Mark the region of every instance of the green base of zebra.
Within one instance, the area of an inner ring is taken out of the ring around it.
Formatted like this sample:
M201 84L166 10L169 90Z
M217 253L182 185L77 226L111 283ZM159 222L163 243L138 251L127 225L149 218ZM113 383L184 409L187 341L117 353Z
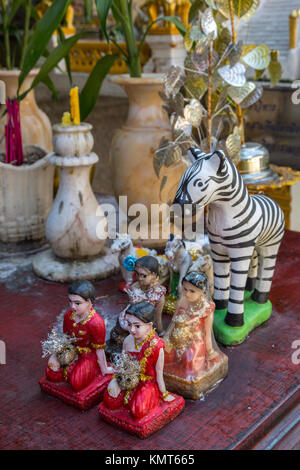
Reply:
M214 334L217 341L227 346L231 346L241 344L246 338L250 332L270 318L272 310L272 305L269 300L263 304L259 304L250 298L251 292L247 291L245 292L244 313L244 325L239 327L233 327L226 324L224 320L228 309L215 310L214 315L214 325L213 323Z

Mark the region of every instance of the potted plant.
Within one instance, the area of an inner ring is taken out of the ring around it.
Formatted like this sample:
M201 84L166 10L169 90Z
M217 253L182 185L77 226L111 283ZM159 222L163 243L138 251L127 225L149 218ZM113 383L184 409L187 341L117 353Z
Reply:
M43 237L45 221L52 203L53 195L53 167L49 164L47 152L52 146L51 126L48 140L40 142L39 137L47 132L47 128L50 124L46 115L37 109L33 94L34 87L43 81L56 96L55 87L49 76L49 72L62 60L81 35L76 35L65 40L62 34L59 44L51 52L47 52L47 46L53 34L60 26L71 0L55 0L43 17L39 18L32 1L26 0L18 0L6 1L0 1L1 28L3 37L2 66L0 77L6 84L6 108L4 109L2 122L7 121L2 139L5 143L4 151L0 156L0 242L18 242L24 240L35 240ZM23 19L23 29L22 33L15 25L18 13ZM35 68L42 57L46 57L39 70ZM25 110L24 115L20 118L20 103ZM36 111L35 115L26 111L26 106ZM30 128L31 133L26 128L26 121Z
M111 76L110 80L122 86L128 95L129 103L129 108L127 120L124 126L115 133L111 146L110 155L114 192L117 199L121 196L127 196L128 207L136 203L141 203L148 208L149 229L151 225L151 205L169 202L175 194L177 184L185 168L185 164L181 162L177 167L170 170L170 176L164 190L160 192L161 180L155 173L152 162L155 150L158 146L162 136L170 134L171 130L168 116L162 106L163 102L158 93L163 90L163 82L162 77L155 74L143 75L141 70L140 53L148 33L155 22L163 20L168 20L174 23L183 35L186 29L177 17L162 17L150 22L139 39L135 35L132 0L95 0L96 6L102 31L107 41L114 45L125 62L130 75ZM83 89L80 96L80 105L82 120L89 113L97 97L97 92L92 101L91 96L93 86L88 86ZM154 240L150 240L150 235L144 239L138 239L139 243L148 246L161 246L165 243L161 238ZM114 16L116 28L108 30L108 25L109 12ZM97 72L92 71L89 79L92 84L95 80ZM126 49L122 47L117 39L121 35L126 45Z

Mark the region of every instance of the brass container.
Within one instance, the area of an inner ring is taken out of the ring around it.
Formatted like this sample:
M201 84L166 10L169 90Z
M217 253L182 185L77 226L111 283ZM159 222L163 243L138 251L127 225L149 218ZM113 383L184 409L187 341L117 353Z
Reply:
M73 362L77 355L77 349L75 345L70 345L68 346L67 346L61 351L57 354L57 357L59 361L61 366L65 366L69 365Z
M259 183L266 184L272 182L278 181L279 177L277 173L272 170L269 165L269 152L262 144L253 142L247 142L242 146L241 153L241 159L238 165L239 171L246 185L251 184Z

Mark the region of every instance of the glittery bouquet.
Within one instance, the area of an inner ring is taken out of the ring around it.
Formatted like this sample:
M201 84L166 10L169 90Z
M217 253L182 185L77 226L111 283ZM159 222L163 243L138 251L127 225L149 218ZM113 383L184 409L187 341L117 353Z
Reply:
M52 330L48 335L47 339L41 342L42 346L42 358L47 357L55 354L61 366L65 366L70 364L75 358L77 354L77 349L74 343L75 343L76 339L70 337L59 330L58 326L54 326Z
M118 383L119 387L123 390L129 391L134 389L138 384L140 380L141 368L140 362L132 358L128 354L124 353L119 354L115 354L113 360L113 366L115 370L115 376Z

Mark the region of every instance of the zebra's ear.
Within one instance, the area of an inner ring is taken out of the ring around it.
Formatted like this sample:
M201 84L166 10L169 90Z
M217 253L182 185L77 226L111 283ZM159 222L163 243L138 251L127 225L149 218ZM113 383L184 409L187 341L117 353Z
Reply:
M189 156L191 156L194 160L198 160L200 158L205 156L206 154L203 152L198 148L194 147L190 147L187 152Z
M225 166L225 162L226 158L225 153L221 150L217 150L216 149L215 154L216 152L220 159L220 165L217 174L220 175Z
M225 157L226 159L224 152L220 150L216 150L211 154L210 155L208 159L209 160L211 165L212 165L217 176L220 176L225 165Z

